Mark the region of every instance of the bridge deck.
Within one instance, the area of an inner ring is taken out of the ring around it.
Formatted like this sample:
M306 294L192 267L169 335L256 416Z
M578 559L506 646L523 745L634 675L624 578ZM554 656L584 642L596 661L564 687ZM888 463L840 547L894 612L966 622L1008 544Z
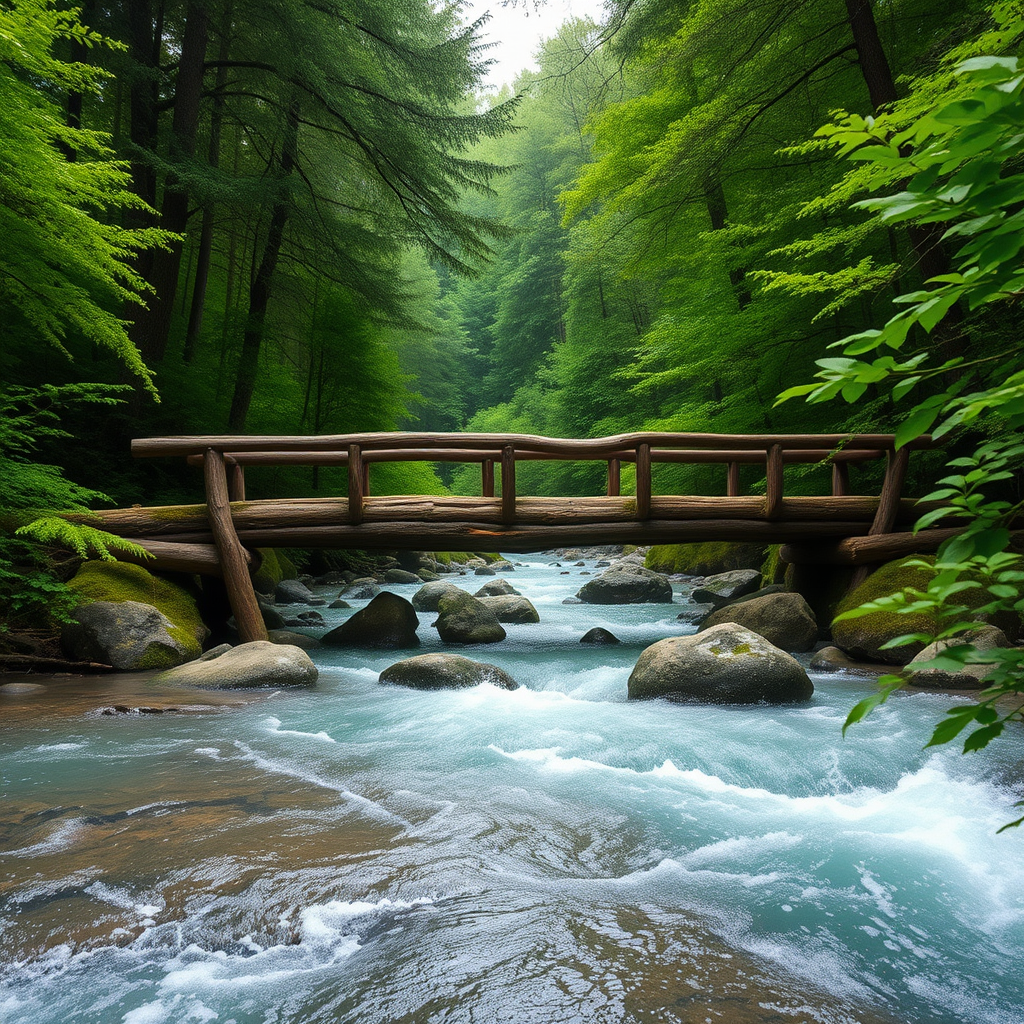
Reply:
M205 504L112 510L81 517L116 534L135 539L155 555L157 567L223 575L243 640L262 639L266 634L249 575L255 547L324 547L529 552L553 547L608 543L654 544L706 540L758 541L762 543L861 545L858 557L912 522L922 509L901 496L910 450L931 447L931 438L921 437L897 450L893 435L742 435L638 433L591 439L557 439L530 435L377 433L369 434L276 437L230 436L145 438L132 442L138 457L183 457L202 469L206 494ZM370 464L393 461L478 463L481 474L481 496L370 495ZM347 467L346 496L245 501L245 466L330 465ZM551 498L517 494L516 462L538 460L607 462L607 494L603 496ZM658 464L721 464L725 472L725 496L655 495L653 468ZM784 469L790 463L819 463L831 473L831 495L819 497L784 496ZM883 481L877 497L851 494L850 465L884 459ZM741 494L741 465L764 467L765 496ZM629 465L634 496L621 495L622 465Z

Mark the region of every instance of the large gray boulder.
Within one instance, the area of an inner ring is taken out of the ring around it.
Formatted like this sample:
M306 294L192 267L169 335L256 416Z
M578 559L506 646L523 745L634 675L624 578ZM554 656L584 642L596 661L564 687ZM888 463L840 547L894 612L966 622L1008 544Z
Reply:
M412 596L412 603L415 610L425 612L437 612L440 599L444 596L453 594L466 593L460 588L445 580L427 582Z
M381 593L381 589L374 580L368 581L363 580L354 582L339 593L339 599L360 600L371 600Z
M422 582L419 576L411 572L398 568L389 568L384 573L384 580L386 583L399 584L418 584Z
M322 605L326 603L325 599L318 598L311 592L306 584L296 579L286 579L276 584L274 592L274 601L278 604L293 604Z
M994 626L983 626L968 634L930 644L910 661L907 667L909 674L907 681L911 686L938 689L975 690L983 689L988 685L982 678L992 668L992 663L965 664L958 670L952 667L924 669L914 667L919 663L936 658L950 647L969 643L979 651L984 651L1012 646L1003 632Z
M737 598L755 591L760 587L762 577L759 570L747 569L737 569L707 577L701 585L692 591L692 600L699 604L710 604L717 610Z
M635 699L662 697L708 703L787 703L808 700L813 693L813 685L804 670L794 658L751 631L733 623L725 623L691 636L674 637L659 641L642 652L628 680L628 698Z
M733 603L710 614L699 627L703 631L726 622L734 622L765 638L770 643L786 651L795 652L811 651L818 639L819 631L814 613L804 598L797 593L782 592Z
M504 671L496 666L486 663L480 663L458 655L447 653L433 653L419 656L404 660L389 667L380 674L379 683L401 685L419 689L443 689L466 688L486 683L510 690L518 689L518 683Z
M413 605L405 599L389 592L381 592L364 608L356 612L340 626L324 635L321 639L326 645L386 648L405 648L419 646L420 640L416 633L418 618Z
M306 652L296 646L277 644L266 641L257 641L232 647L222 647L219 654L213 650L201 659L161 672L153 682L212 689L248 687L276 687L314 684L318 677L318 671Z
M95 601L76 608L62 630L61 643L65 655L72 660L102 663L124 671L168 668L188 662L201 654L201 646L195 634L175 627L169 618L152 605L130 600L126 601Z
M816 652L809 665L810 669L817 672L842 672L862 676L878 676L892 671L892 666L857 661L835 646L827 646Z
M671 583L662 575L638 565L628 565L619 562L585 584L576 595L583 603L599 604L671 603L673 595Z
M457 594L449 594L441 597L438 607L438 618L434 624L445 643L494 643L505 639L506 633L492 610L481 601L461 589Z
M480 598L509 595L514 596L519 596L519 592L505 579L493 579L486 583L476 591L474 596Z
M493 612L499 622L514 624L536 623L540 621L540 616L532 602L520 595L497 595L476 598L486 607Z
M593 627L584 634L581 638L580 643L586 644L603 645L612 645L621 643L621 640L608 630L602 627Z

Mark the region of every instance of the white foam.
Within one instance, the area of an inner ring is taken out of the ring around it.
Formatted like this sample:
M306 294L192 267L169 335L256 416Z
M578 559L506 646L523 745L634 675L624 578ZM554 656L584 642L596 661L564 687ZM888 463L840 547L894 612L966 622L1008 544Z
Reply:
M3 852L6 857L32 857L54 853L67 849L73 845L76 839L85 829L85 824L80 818L60 823L44 840L30 846Z
M285 736L291 736L306 739L315 739L334 744L338 742L325 731L314 733L306 732L298 730L281 729L282 721L274 717L268 717L264 721L267 726L268 731L276 735Z

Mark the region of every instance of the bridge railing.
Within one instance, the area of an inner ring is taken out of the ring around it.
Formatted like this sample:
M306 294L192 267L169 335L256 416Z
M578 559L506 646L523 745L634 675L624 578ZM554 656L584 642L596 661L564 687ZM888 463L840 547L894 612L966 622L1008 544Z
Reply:
M791 537L828 534L864 531L857 523L811 523L798 517L784 532L784 468L789 463L831 463L833 499L794 499L833 506L815 513L826 518L848 515L853 502L873 517L868 536L889 534L896 523L910 449L931 447L931 438L922 437L896 451L893 434L737 435L647 432L590 439L559 439L527 435L396 433L303 436L197 436L136 439L131 446L136 457L184 457L202 466L206 491L205 520L216 550L211 553L182 529L170 544L165 538L135 534L154 554L158 551L168 564L201 568L212 560L223 575L242 638L263 640L267 635L248 573L249 554L238 534L231 504L245 499L245 467L251 465L344 465L347 469L346 527L327 526L327 541L343 538L356 546L367 540L426 543L462 531L454 543L512 543L536 551L532 545L588 530L595 538L624 534L621 518L633 519L632 530L648 541L679 532L696 505L709 503L704 499L658 496L657 522L648 523L652 513L652 466L657 463L720 463L726 467L726 498L710 499L723 504L701 513L716 521L702 524L725 534L765 536L764 527ZM447 499L459 509L446 509L447 523L415 523L381 499L389 526L364 533L363 521L370 489L369 468L375 462L393 461L480 463L482 499ZM608 468L607 498L619 522L586 522L609 513L602 499L523 499L517 522L516 462L528 460L605 461ZM886 458L885 476L878 499L849 496L849 463ZM740 465L765 465L766 491L762 505L740 497ZM615 502L621 488L621 465L628 462L636 466L635 503ZM496 515L503 527L498 531L458 520L467 516L477 521ZM284 518L308 517L309 509L296 512L289 502L277 501ZM242 531L249 544L275 542L252 528ZM536 504L558 500L566 506L553 514L545 505L538 514ZM557 525L574 503L580 506L572 523ZM316 525L301 535L309 541L325 539ZM501 502L495 502L495 471L500 468ZM151 519L141 510L128 510L130 520ZM178 509L174 519L188 518L192 513ZM249 504L234 512L245 520ZM539 515L546 526L531 525Z
M653 465L659 463L692 464L723 464L726 468L726 496L740 495L740 465L764 465L766 474L765 517L772 520L780 514L784 493L784 467L794 463L830 463L832 468L832 496L849 494L849 464L886 458L887 463L878 512L878 533L891 529L906 473L909 449L931 447L931 439L924 435L896 452L893 434L737 435L644 432L591 439L563 439L526 435L514 435L397 432L306 436L204 436L136 439L131 446L136 457L183 456L201 466L212 451L224 458L229 500L245 500L245 466L330 465L347 467L350 522L361 523L365 499L370 495L370 466L376 462L419 461L481 464L481 495L495 497L496 467L500 467L502 522L515 522L517 494L515 472L516 462L541 460L604 461L608 466L606 494L620 495L622 463L634 463L636 468L636 519L647 520L651 510Z

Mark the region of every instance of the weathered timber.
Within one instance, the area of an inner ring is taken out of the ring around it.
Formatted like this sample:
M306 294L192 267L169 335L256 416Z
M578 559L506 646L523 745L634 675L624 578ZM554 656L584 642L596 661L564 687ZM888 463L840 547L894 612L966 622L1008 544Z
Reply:
M740 473L739 469L740 465L739 461L734 459L727 463L727 479L726 494L731 497L735 497L741 495Z
M651 514L652 490L652 478L651 447L647 444L641 444L637 446L636 463L636 517L641 521L649 519Z
M774 443L769 448L767 453L765 515L770 519L775 519L780 516L782 508L784 483L782 446L778 443Z
M849 494L850 488L849 466L846 462L836 460L832 466L832 494L835 496L843 496Z
M501 521L506 524L510 524L515 521L517 500L516 493L515 453L513 446L507 445L502 449L501 464Z
M439 462L493 462L501 459L501 445L495 445L493 449L430 449L402 448L362 451L363 463L418 461ZM323 450L275 451L224 451L227 465L296 465L345 466L348 462L348 450L340 451ZM766 450L735 451L728 450L651 448L651 462L704 464L717 463L766 464ZM806 450L783 448L784 463L844 463L869 461L882 458L887 452L883 449L841 449L837 451L821 448ZM562 457L539 451L516 451L516 461L544 461ZM622 462L636 462L636 450L621 450L601 457ZM189 465L202 466L202 455L192 455L187 458Z
M244 466L237 463L232 463L227 467L228 477L228 492L230 501L244 501L246 496L245 489L245 473Z
M493 498L495 493L495 459L484 459L481 464L481 478L482 482L481 493L482 497L488 497Z
M607 486L606 492L607 496L612 496L616 497L620 495L621 487L621 459L617 458L610 458L607 463L608 467Z
M458 496L378 496L363 500L363 517L366 522L395 524L396 529L409 522L479 521L497 525L502 523L501 499ZM125 537L144 537L174 541L181 534L207 530L206 505L101 510L85 515L68 515L71 522L86 522ZM553 525L608 521L628 522L636 518L635 497L603 497L578 498L519 497L516 503L516 521L525 525ZM232 503L231 512L236 529L274 528L290 524L308 526L325 525L348 520L348 501L343 498L300 498ZM651 519L669 521L764 519L764 497L754 495L731 498L710 496L652 496ZM782 499L781 518L798 522L836 518L868 526L875 517L879 499L861 496L831 497L796 496ZM933 505L902 499L898 521L909 524Z
M696 520L687 522L636 521L571 524L567 525L518 525L507 527L498 524L456 521L377 524L372 523L301 526L239 530L239 538L251 547L298 547L429 550L497 550L522 553L540 551L555 547L619 543L646 544L679 543L712 540L781 543L819 539L827 540L865 534L869 523L838 520L798 522L755 520ZM209 534L183 534L189 542L202 542Z
M961 531L953 528L924 530L917 533L904 532L848 538L832 544L815 544L793 543L784 545L780 551L780 559L791 564L816 564L861 566L884 562L918 553L925 553L937 550L940 545Z
M177 572L217 576L222 576L220 558L215 544L186 544L146 538L139 538L135 541L150 553L150 558L134 555L129 552L115 552L119 561L132 562L156 571ZM251 564L252 559L249 553L243 549L242 554L247 566Z
M643 442L654 448L719 449L724 451L765 450L770 444L778 444L784 449L802 449L826 452L840 448L844 450L891 449L894 443L892 434L814 434L736 435L664 432L649 432L615 435L593 439L560 439L521 434L428 433L378 432L347 435L298 435L284 436L244 435L174 436L136 439L132 441L132 454L137 457L156 457L202 455L207 449L236 453L251 452L294 452L343 451L356 444L364 451L387 449L461 449L475 451L492 451L497 447L510 445L518 452L543 452L557 458L605 459L622 450L635 450ZM931 436L924 435L908 443L907 447L917 449L933 447Z
M348 450L348 519L354 524L359 524L363 519L364 481L361 448L357 445L351 445Z
M887 467L876 515L870 531L871 535L891 533L898 515L902 491L908 467L909 453L905 447L896 452L889 453L887 459Z
M225 465L222 454L210 448L205 454L204 469L209 523L222 568L222 573L239 635L243 643L269 639L248 571L248 562L232 522Z

